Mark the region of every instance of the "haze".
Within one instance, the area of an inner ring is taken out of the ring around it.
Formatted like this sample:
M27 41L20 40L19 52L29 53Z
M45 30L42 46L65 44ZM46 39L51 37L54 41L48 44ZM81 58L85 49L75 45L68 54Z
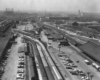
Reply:
M100 9L100 0L0 0L0 10L5 10L5 8L13 8L15 10L26 10L31 11L35 10L40 11L46 11L44 10L49 11L77 11L79 10L87 12L100 12L99 7Z

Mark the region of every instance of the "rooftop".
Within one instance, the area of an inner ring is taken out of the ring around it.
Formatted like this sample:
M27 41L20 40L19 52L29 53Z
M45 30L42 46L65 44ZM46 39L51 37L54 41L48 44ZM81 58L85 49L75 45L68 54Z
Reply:
M92 40L90 41L89 41L86 43L78 47L80 48L80 49L88 55L95 59L96 61L100 62L100 43L95 41L96 40Z

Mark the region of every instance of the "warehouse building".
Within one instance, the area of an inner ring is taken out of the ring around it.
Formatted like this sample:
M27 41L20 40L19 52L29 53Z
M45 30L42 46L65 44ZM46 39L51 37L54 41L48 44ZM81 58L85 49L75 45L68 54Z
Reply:
M97 62L99 62L100 64L100 42L96 40L91 40L86 43L78 47L82 50L83 54L84 53L91 58Z

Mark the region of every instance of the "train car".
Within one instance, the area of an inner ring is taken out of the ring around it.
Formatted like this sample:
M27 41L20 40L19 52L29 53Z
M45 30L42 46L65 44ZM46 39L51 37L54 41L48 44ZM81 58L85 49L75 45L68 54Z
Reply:
M40 44L42 48L42 52L43 52L49 65L51 69L54 74L54 75L57 79L58 80L63 80L63 79L56 66L51 58L51 57L46 50L42 43Z
M38 61L39 65L38 65L42 74L41 77L42 75L43 80L47 80L47 74L45 73L45 69L44 69L42 61L40 56L39 53L37 46L35 42L33 42L33 48L34 54L35 56L33 57L36 57Z
M51 71L48 65L47 60L46 60L44 55L42 51L40 46L38 45L37 44L37 48L39 52L41 59L42 62L46 73L49 80L54 80L54 76L53 76Z

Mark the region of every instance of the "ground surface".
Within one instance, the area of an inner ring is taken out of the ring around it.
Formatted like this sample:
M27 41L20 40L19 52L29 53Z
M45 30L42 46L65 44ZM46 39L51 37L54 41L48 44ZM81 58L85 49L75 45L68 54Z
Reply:
M72 49L70 46L65 46L67 47L62 47L61 46L60 51L65 53L70 56L70 59L74 61L74 62L78 67L78 68L82 70L86 73L89 72L93 75L94 75L93 79L95 80L99 80L100 78L100 72L99 72L94 68L90 65L88 65L83 61L85 60L82 56L78 55L77 51ZM53 52L53 54L55 57L56 63L57 61L60 65L61 67L62 65L62 69L63 68L62 64L63 65L57 57L57 53L59 52L58 43L56 42L52 42L54 41L49 40L49 44L50 42L52 47L54 47L48 50L52 52ZM68 73L69 70L65 70L64 72L65 74L65 71L67 71L67 75L69 76L70 75L70 79L71 78L74 80L80 80L79 77L76 77L70 74L69 74L69 71ZM47 38L43 37L42 39L43 41L48 42ZM78 63L75 61L79 60L81 62ZM43 34L43 36L44 36L44 35ZM56 53L54 53L54 52L55 52Z
M21 38L18 38L16 39L17 43L16 45L12 45L11 50L12 51L8 54L10 54L8 59L7 60L7 64L5 68L5 73L3 75L2 80L15 80L17 75L17 71L18 59L19 53L18 55L18 50L20 46L24 46L25 45L21 44L20 40L21 42Z

